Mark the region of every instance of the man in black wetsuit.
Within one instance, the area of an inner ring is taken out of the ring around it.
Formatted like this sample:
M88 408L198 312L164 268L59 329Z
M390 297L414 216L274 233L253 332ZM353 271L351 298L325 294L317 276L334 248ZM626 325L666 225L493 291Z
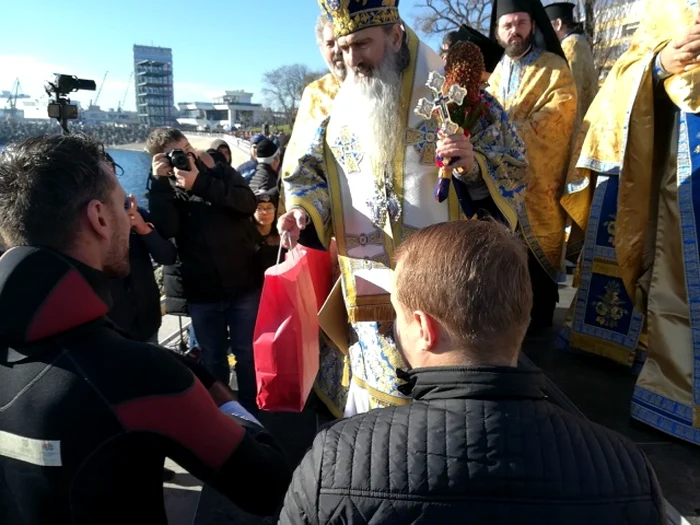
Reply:
M249 512L267 515L276 512L292 475L278 447L262 427L234 401L226 387L195 367L198 378L173 354L157 346L127 339L106 316L110 308L109 279L122 277L129 272L129 201L111 169L105 164L101 146L87 138L72 136L36 137L8 147L0 157L0 234L11 249L0 258L0 524L17 525L94 524L166 524L162 486L163 461L166 455Z

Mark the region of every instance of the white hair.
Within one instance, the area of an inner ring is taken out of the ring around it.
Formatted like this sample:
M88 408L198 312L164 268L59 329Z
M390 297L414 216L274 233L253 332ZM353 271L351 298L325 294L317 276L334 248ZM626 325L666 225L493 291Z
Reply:
M321 14L317 19L315 29L315 34L317 45L320 49L324 43L323 32L326 26L330 21L327 15Z
M380 166L385 169L392 170L396 147L403 134L399 111L401 104L401 68L399 62L399 52L394 52L389 45L389 37L387 37L387 51L379 68L375 69L370 77L359 76L356 70L350 70L334 102L334 107L343 114L342 120L348 123L359 139L363 151L367 153L375 168Z

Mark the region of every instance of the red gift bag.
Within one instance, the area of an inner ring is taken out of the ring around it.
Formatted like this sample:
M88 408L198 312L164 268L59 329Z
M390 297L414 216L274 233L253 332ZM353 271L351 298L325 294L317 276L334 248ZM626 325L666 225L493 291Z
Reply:
M317 307L316 311L319 311L325 302L332 288L332 280L331 257L329 252L310 248L303 246L299 246L296 248L302 251L306 256L312 281L314 286ZM287 254L288 259L291 254Z
M265 271L265 277L254 335L254 353L257 387L257 403L259 408L270 411L284 411L299 412L303 410L319 369L319 330L316 297L310 269L310 255L306 250L298 247L290 251L285 261Z

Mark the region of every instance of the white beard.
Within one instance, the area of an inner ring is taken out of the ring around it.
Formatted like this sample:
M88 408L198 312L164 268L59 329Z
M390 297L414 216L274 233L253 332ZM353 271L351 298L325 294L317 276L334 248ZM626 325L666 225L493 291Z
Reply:
M401 90L401 76L397 66L397 53L389 50L378 69L374 71L371 77L358 76L352 69L348 69L347 76L334 101L334 112L344 124L349 126L359 140L364 154L368 155L374 169L381 167L391 170L397 144L403 135L403 127L399 117Z

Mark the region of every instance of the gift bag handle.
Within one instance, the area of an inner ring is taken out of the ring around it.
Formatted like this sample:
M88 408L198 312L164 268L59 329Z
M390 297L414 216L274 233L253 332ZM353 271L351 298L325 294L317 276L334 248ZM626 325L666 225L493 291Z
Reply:
M286 231L282 233L282 234L278 251L276 266L280 264L282 253L284 243L282 240L286 235L289 240L290 251L290 255L296 253L295 247L297 243L294 243L290 232Z

